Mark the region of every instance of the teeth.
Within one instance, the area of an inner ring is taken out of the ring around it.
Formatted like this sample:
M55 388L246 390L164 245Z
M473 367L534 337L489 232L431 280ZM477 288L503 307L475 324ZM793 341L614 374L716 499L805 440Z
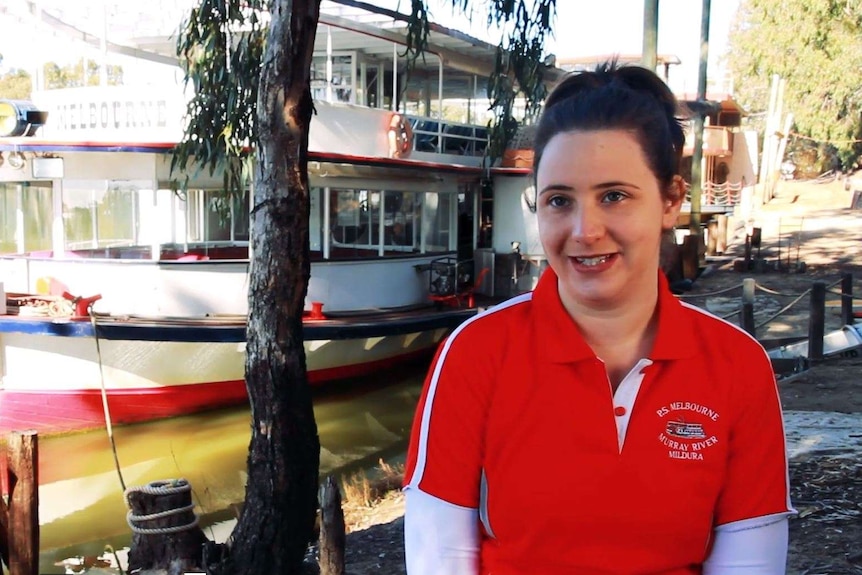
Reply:
M583 265L590 266L595 266L605 262L609 257L605 255L606 256L601 256L589 258L576 258L577 261Z

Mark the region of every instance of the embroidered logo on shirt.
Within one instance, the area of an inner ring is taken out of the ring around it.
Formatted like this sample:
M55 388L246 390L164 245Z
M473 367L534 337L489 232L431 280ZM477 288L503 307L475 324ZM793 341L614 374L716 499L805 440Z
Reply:
M719 414L711 408L692 402L672 402L657 410L657 415L662 419L666 419L664 429L658 436L659 442L668 449L668 457L672 459L681 459L702 461L707 450L718 443L718 438L709 432L709 423L719 420Z
M698 423L690 423L683 421L668 421L666 426L665 433L670 436L685 439L705 439L706 435L704 432L703 425Z

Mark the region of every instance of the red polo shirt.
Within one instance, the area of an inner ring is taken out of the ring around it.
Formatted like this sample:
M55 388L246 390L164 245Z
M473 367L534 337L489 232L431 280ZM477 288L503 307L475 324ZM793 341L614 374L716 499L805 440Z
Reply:
M425 384L415 418L408 455L405 484L457 505L478 509L482 525L481 574L676 574L699 573L708 554L714 526L790 511L786 455L780 404L770 362L762 347L744 331L674 297L660 274L658 329L650 357L640 362L613 393L603 363L594 355L559 300L556 275L548 269L532 294L521 295L466 322L441 346Z

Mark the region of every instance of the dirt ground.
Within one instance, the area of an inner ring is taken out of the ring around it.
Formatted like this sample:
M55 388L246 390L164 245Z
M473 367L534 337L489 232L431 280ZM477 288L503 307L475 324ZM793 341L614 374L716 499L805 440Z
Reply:
M766 271L734 271L734 261L744 257L744 231L731 238L726 254L708 259L708 266L686 297L692 302L736 322L732 312L738 306L743 278L756 279L755 315L758 338L770 341L793 336L807 336L808 303L805 297L775 320L768 319L810 288L814 281L823 281L831 288L827 295L827 330L840 328L839 296L834 293L843 272L853 273L854 293L862 295L862 211L849 209L852 192L844 191L841 182L825 183L782 182L774 198L748 220L762 229L761 257ZM798 514L791 519L788 575L837 575L862 573L862 439L862 425L851 430L848 436L858 447L855 454L842 450L799 454L790 458L791 497ZM808 413L815 421L833 414L850 414L862 423L862 357L846 357L815 362L808 370L778 381L785 416ZM403 497L394 491L373 507L352 510L346 518L353 528L347 537L347 571L348 575L405 574L403 543Z

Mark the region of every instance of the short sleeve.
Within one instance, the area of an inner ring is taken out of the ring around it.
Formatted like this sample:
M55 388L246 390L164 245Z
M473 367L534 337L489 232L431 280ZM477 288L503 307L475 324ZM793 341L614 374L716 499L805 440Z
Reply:
M786 444L779 394L770 361L760 345L752 342L740 356L747 356L748 361L738 363L738 373L732 393L731 401L734 406L734 416L729 433L729 448L726 475L716 510L715 525L722 525L737 521L770 515L793 512L790 501Z
M484 437L490 394L494 377L493 362L487 349L494 347L486 340L483 345L475 332L482 330L463 326L441 345L428 373L413 422L405 472L405 488L415 488L453 504L473 508L478 507L479 490L484 450Z

